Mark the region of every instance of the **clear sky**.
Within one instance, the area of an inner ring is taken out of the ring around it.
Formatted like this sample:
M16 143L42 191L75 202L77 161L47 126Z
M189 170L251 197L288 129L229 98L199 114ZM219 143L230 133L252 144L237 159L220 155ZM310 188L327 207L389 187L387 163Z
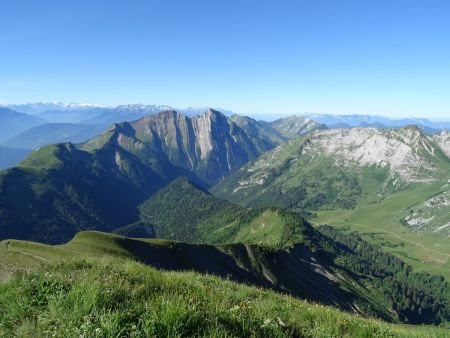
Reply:
M328 0L289 1L179 0L142 1L134 0L38 0L0 0L0 103L20 103L34 101L86 102L107 105L138 102L150 104L166 104L178 107L193 106L223 107L242 113L336 113L379 114L393 117L414 116L450 119L450 0L444 0Z

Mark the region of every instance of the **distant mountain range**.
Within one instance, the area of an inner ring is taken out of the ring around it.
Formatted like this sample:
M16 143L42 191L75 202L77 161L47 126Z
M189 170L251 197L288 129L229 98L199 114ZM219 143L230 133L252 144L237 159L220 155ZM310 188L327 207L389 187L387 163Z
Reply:
M38 117L14 111L8 108L0 108L0 143L30 128L46 123L45 120Z
M114 106L102 106L91 104L85 104L71 103L67 104L59 102L52 103L44 102L33 103L14 105L4 105L3 107L19 112L39 117L51 123L68 123L99 124L107 127L113 123L136 120L144 116L168 110L175 110L189 116L200 115L207 111L209 107L198 107L176 108L166 105L159 105L129 104ZM233 115L233 112L216 108L226 115Z
M10 138L3 143L4 146L9 147L16 148L33 149L51 144L65 142L81 143L101 133L105 129L99 125L93 125L69 123L46 123L26 130Z
M445 121L435 122L428 119L422 118L393 119L375 115L342 115L320 114L301 114L315 121L326 125L330 128L341 128L364 127L389 128L401 128L410 125L415 125L426 132L433 133L446 129L450 129L450 121Z
M92 104L67 103L57 102L53 103L45 102L40 102L36 103L14 104L1 106L15 111L38 116L50 122L59 123L105 123L110 124L115 122L130 121L137 119L146 115L155 113L166 110L175 110L189 116L199 115L207 111L210 107L198 107L178 108L167 105L161 105L129 104L114 106L103 106ZM331 128L370 127L376 127L380 128L385 127L398 128L410 125L416 125L427 132L434 132L445 129L450 129L450 121L434 121L424 118L412 118L394 119L376 115L370 115L348 114L345 115L327 114L300 113L295 115L306 117L320 124L323 124ZM282 112L277 112L268 115L255 113L246 114L258 120L271 121L278 119L282 116L283 118L288 117ZM219 108L212 108L219 111L228 116L236 115L236 112Z
M0 146L0 170L15 166L25 158L31 153L31 150L27 149L23 149L11 148Z

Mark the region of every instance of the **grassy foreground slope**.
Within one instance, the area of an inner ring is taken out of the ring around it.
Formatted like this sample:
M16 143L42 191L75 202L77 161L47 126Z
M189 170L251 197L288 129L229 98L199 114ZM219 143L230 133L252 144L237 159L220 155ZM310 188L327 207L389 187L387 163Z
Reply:
M389 324L344 313L332 308L303 301L265 289L247 286L213 276L207 276L192 272L164 272L134 261L131 252L116 244L117 236L98 233L81 233L77 239L63 246L49 246L30 242L16 241L4 241L0 243L1 259L0 276L6 276L5 272L20 269L18 274L10 275L0 286L0 336L11 337L36 337L45 336L68 337L72 336L99 337L127 336L132 337L179 337L183 336L214 337L257 337L447 337L448 331L434 327ZM173 242L151 240L152 244L164 247L172 246Z
M408 266L363 242L356 237L347 237L328 231L330 237L321 234L308 225L299 223L295 226L285 226L280 244L271 246L239 243L215 246L200 244L192 244L154 239L134 239L98 232L82 232L66 245L51 246L30 242L11 240L0 242L0 277L7 279L16 272L36 269L39 265L74 259L101 259L105 256L142 262L153 267L178 271L192 271L211 274L238 282L274 290L326 305L332 305L342 310L369 317L376 317L395 322L438 324L448 322L450 315L450 287L441 278L413 273Z

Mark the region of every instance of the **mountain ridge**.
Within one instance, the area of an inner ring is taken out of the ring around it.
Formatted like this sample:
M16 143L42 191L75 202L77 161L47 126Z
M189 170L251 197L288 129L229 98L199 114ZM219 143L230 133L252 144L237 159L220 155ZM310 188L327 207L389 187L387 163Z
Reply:
M208 184L216 182L223 177L236 170L251 159L255 158L268 149L264 146L259 149L248 137L242 129L218 111L210 110L202 115L191 117L171 110L146 116L136 121L116 124L104 134L89 141L83 149L89 149L98 146L108 138L124 149L144 158L146 149L151 149L165 156L174 164L194 172Z
M29 128L37 126L46 123L47 121L43 119L30 115L23 113L17 112L8 108L0 107L0 143L17 134Z
M273 183L273 188L284 190L299 186L300 182L310 184L313 177L318 175L317 171L306 172L308 167L316 166L319 171L337 170L341 172L339 176L343 185L353 189L352 195L360 195L351 187L358 187L357 179L362 173L353 173L350 169L360 171L364 168L370 169L383 187L396 190L404 188L408 184L416 182L428 182L435 179L442 180L447 174L447 170L450 166L450 161L433 137L426 135L418 128L413 126L397 129L354 128L346 129L316 130L304 137L290 141L263 155L256 160L248 164L216 186L212 191L235 201L253 199L262 193L270 193L280 195L268 186ZM305 182L301 177L306 174L311 176L310 182ZM301 194L293 199L291 203L296 203L295 199L300 199L306 197ZM340 171L348 167L346 173ZM287 182L282 182L284 176ZM380 189L379 194L385 193ZM255 193L249 192L258 189ZM343 180L349 175L348 180Z

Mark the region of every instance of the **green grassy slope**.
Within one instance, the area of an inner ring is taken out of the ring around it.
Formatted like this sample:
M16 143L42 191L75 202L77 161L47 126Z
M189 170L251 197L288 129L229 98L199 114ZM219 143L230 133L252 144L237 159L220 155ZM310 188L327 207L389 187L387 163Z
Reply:
M443 275L450 280L450 269L446 268L450 255L450 247L448 238L434 233L423 232L419 233L410 231L411 229L405 226L402 220L410 214L410 209L434 196L441 186L440 182L426 185L422 184L412 186L405 190L391 195L376 204L358 204L356 208L348 210L342 209L318 211L318 217L310 219L315 224L327 224L342 228L349 231L356 231L362 234L365 239L380 245L387 251L400 257L419 271L426 271Z
M186 178L182 177L175 180L159 191L146 201L140 205L140 215L142 223L153 227L155 237L192 242L213 244L242 242L247 243L253 243L276 244L280 243L284 226L290 221L293 221L293 216L288 212L279 208L250 209L241 207L215 197Z
M305 302L258 288L240 285L215 277L190 273L162 272L135 262L105 259L100 261L88 260L76 260L15 277L5 284L0 284L0 335L10 337L56 336L61 337L77 336L108 337L124 336L135 337L184 337L188 336L209 337L251 336L258 337L445 337L448 332L443 329L387 324L376 320L359 318L330 308Z
M0 274L5 278L19 269L35 268L39 264L74 258L100 258L106 255L121 259L125 258L140 261L152 266L173 270L192 270L204 273L210 273L237 281L248 283L273 289L325 304L331 304L345 310L395 321L401 321L434 323L440 322L449 316L445 299L450 300L450 287L438 278L412 273L408 267L367 245L364 252L371 256L363 257L347 244L335 242L314 229L293 213L281 210L277 210L284 223L278 236L271 246L250 244L258 241L251 238L239 237L245 244L230 244L215 246L190 244L155 239L137 240L110 234L95 232L81 232L67 244L53 247L37 243L12 240L0 242ZM402 283L392 291L391 285ZM270 222L263 213L261 217Z
M331 282L321 285L320 273L311 268L314 263L315 269L320 267L321 259L311 259L311 253L303 247L292 247L287 251L273 251L253 246L233 245L217 247L202 246L157 240L135 240L99 232L85 232L79 234L67 245L53 246L13 240L0 242L0 275L5 279L0 286L0 333L9 336L32 336L47 329L61 336L79 334L84 330L100 329L105 337L120 329L151 330L140 334L152 333L159 335L164 333L176 335L197 330L204 335L210 330L239 334L246 334L239 322L232 322L224 329L221 315L236 315L247 322L248 330L271 335L274 331L283 336L326 336L330 334L356 336L444 336L446 331L430 327L396 326L348 315L324 306L310 304L258 288L247 287L215 277L208 277L186 272L161 272L134 262L139 261L148 265L171 270L192 270L230 278L235 281L243 282L284 291L270 283L275 280L285 287L291 286L291 294L303 296L299 290L307 291L308 282L319 297L321 290L341 297L346 292L338 289L334 290ZM148 315L151 308L155 310L152 321L142 320ZM369 292L368 298L374 298L378 292L367 289L359 292ZM346 288L358 289L354 281L346 284ZM212 319L197 322L198 314ZM333 300L344 308L345 304L342 298ZM292 282L301 280L296 289L292 287ZM296 263L292 251L300 258ZM26 274L14 277L20 270ZM30 295L23 299L20 295ZM295 269L300 269L293 275Z
M217 185L211 188L211 192L217 196L245 206L259 207L268 206L278 206L291 208L296 210L340 207L347 208L354 206L361 193L361 188L358 181L358 171L341 168L335 166L333 161L327 158L318 156L300 155L307 143L307 139L302 138L285 144L271 152L262 156L234 174L226 178Z

